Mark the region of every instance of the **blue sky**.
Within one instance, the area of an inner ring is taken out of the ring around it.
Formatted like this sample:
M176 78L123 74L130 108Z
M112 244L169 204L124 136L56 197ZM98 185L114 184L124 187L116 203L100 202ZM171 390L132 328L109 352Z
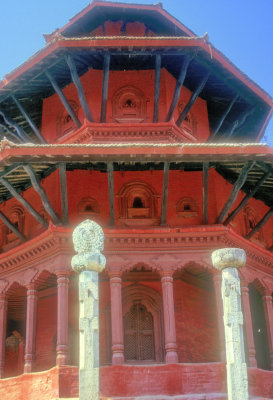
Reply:
M162 5L167 11L181 21L198 35L208 32L210 41L229 58L232 62L265 90L273 97L273 0L197 0L193 1L185 0L165 0ZM85 0L48 0L44 1L24 0L1 0L0 49L1 58L0 65L0 80L7 73L19 65L44 45L43 33L49 33L62 26L74 15L90 3ZM266 139L273 146L273 120L271 120L266 131ZM151 1L141 0L141 4L151 4ZM123 1L132 4L138 1Z

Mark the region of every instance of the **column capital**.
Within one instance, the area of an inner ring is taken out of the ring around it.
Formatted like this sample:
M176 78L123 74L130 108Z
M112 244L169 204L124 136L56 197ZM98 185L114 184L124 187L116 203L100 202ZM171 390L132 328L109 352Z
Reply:
M234 268L238 269L244 266L246 262L246 254L244 250L239 248L224 248L216 250L212 253L212 263L215 269L222 270L226 268Z
M167 280L168 282L168 280L173 281L173 277L174 271L173 269L162 269L158 271L161 278L161 281Z
M153 265L160 274L161 274L162 271L172 271L172 273L181 266L181 260L171 254L164 254L154 259L152 259L152 263Z
M62 278L65 277L69 278L69 275L70 277L72 271L68 269L64 269L60 270L55 270L54 273L56 276L58 281L58 278Z
M115 279L118 281L122 281L122 271L118 270L109 270L111 271L107 271L107 273L110 279L110 281L113 281Z

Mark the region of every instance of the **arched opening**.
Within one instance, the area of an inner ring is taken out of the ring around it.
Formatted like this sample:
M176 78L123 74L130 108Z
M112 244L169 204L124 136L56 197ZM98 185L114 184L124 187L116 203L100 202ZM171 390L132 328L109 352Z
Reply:
M137 197L134 198L133 203L133 208L144 208L142 199L141 198L137 196Z
M249 297L251 313L253 333L256 353L256 359L258 368L269 370L270 368L269 350L267 332L262 296L258 289L256 287L254 283L250 283L249 286Z
M133 361L155 361L154 331L154 326L153 317L151 313L147 311L146 307L140 302L139 303L133 304L129 311L125 314L124 319L124 336L125 360L130 362Z
M126 123L133 122L135 123L144 121L146 117L146 104L145 100L144 95L141 90L135 87L131 86L124 86L126 87L119 88L114 94L112 98L112 102L113 120L120 123Z

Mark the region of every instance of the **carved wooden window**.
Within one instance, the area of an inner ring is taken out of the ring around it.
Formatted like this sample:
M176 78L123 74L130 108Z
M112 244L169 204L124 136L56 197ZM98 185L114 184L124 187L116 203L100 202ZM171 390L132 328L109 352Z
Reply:
M70 115L66 110L65 110L60 113L60 114L57 120L57 138L59 138L75 130L76 128L75 124ZM79 109L79 105L74 100L70 100L68 101L74 112L77 117L78 115Z
M140 303L137 303L132 306L129 312L125 314L124 319L124 331L125 357L126 361L155 361L154 330L153 317L151 313L147 311L146 307Z
M83 217L86 217L99 214L100 210L99 204L98 204L97 200L91 197L86 197L81 200L78 206L78 214Z
M113 120L117 122L124 123L135 122L141 122L145 120L146 116L146 104L145 99L143 93L139 89L132 86L127 86L121 88L117 90L112 99L112 106Z
M178 216L181 216L185 218L190 218L198 216L198 206L196 202L193 198L189 197L184 197L178 200L176 207L176 211Z
M128 219L138 221L146 219L158 219L158 209L157 205L158 199L158 195L154 192L153 188L144 182L136 181L127 184L123 186L119 194L119 203L120 219Z

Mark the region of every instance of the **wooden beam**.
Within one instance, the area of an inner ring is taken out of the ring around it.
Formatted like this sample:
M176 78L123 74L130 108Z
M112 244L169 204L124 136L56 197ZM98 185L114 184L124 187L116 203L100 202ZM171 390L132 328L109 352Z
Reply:
M18 136L4 123L0 123L0 127L3 127L12 138L14 141L14 139L20 143L24 143L24 141Z
M204 88L209 78L210 73L206 73L206 74L201 81L195 90L192 94L187 104L183 110L180 114L176 122L177 125L180 126L186 117L193 106L197 98Z
M208 162L204 162L203 165L203 223L204 225L208 223L208 197L209 189L208 191L209 175L209 164Z
M235 183L234 184L230 194L225 204L222 209L216 222L216 223L221 224L224 220L235 201L239 192L239 191L244 184L247 178L248 173L251 169L255 163L255 162L250 161L245 164L240 173Z
M164 162L164 171L163 182L162 195L161 214L161 225L164 226L166 225L167 209L168 190L169 176L169 164L168 162Z
M26 237L24 236L22 232L20 232L16 226L4 215L2 211L0 211L0 218L5 225L16 235L23 241L26 241Z
M109 79L110 59L110 55L111 54L107 53L104 55L103 74L103 79L102 92L101 107L101 111L100 122L106 122L107 103L108 97L108 87Z
M159 104L160 90L160 86L161 66L161 56L160 54L156 54L155 59L155 73L154 92L154 102L153 121L154 123L158 122L159 112Z
M30 141L28 137L21 127L13 120L9 117L7 115L1 108L0 110L0 114L3 118L6 124L13 127L16 131L18 135L19 138L24 142Z
M43 205L45 209L50 216L54 224L57 225L61 224L59 217L52 206L46 193L44 189L41 185L37 177L35 172L32 168L31 165L28 164L23 166L25 171L29 175L32 185L34 189L39 195L41 199Z
M62 220L63 225L68 225L69 223L68 203L67 186L66 168L66 164L64 163L60 163L59 166L60 187L61 200Z
M46 142L46 141L41 134L35 123L33 121L29 115L25 110L22 105L15 96L15 95L10 96L28 123L38 139L39 139L39 141L45 144Z
M110 162L108 164L107 162L108 181L108 185L109 203L110 221L110 225L113 226L115 225L115 219L114 200L114 183L113 168L113 164L114 163Z
M239 119L234 122L229 133L224 136L227 137L231 137L235 130L236 130L242 126L245 122L248 117L254 112L254 108L251 108L251 109L245 112Z
M13 197L17 199L26 209L40 224L46 227L48 226L48 224L36 210L32 207L30 203L23 198L14 187L14 186L9 183L5 178L0 178L0 181L3 186L7 188L10 193L11 193Z
M47 71L45 73L50 82L53 87L55 91L58 95L64 107L68 113L78 129L81 125L81 123L75 113L73 109L67 100L65 96L60 88L57 83L55 79L50 73L51 72Z
M272 217L273 213L273 205L267 212L264 216L255 226L251 231L246 237L248 239L249 239L262 228L271 217Z
M237 100L238 100L239 96L238 94L237 94L230 103L228 107L224 113L222 117L219 121L214 130L213 134L211 134L209 140L211 141L216 135L220 129L227 116L231 110Z
M190 62L193 58L188 55L186 55L183 63L181 67L179 76L176 82L176 86L174 90L172 101L167 114L166 118L166 122L170 121L173 117L174 112L176 108L178 101L180 97L181 88L182 88Z
M85 116L89 122L93 122L93 118L91 112L87 103L83 87L78 74L75 63L71 55L66 56L66 61L70 70L71 77L76 87L80 103L84 112Z
M240 203L226 219L224 222L224 225L226 225L230 223L236 216L245 206L250 198L254 196L257 191L263 184L271 175L271 172L268 172L264 174L264 175L257 183L253 189L244 197Z

